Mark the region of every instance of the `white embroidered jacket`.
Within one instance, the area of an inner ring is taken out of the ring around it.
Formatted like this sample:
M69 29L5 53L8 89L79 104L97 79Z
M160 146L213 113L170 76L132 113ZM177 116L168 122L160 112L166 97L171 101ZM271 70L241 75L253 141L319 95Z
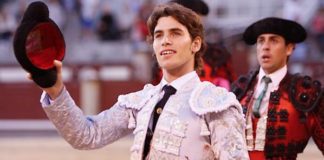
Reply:
M249 159L244 138L245 122L240 104L233 94L208 82L201 82L196 78L191 80L174 94L167 102L159 119L152 139L150 152L147 158L156 160L161 159L174 160L178 159L201 160L217 159L224 160L232 160ZM131 160L139 160L143 159L142 154L147 130L154 107L158 100L162 85L153 86L149 84L145 86L143 90L125 95L119 96L118 101L112 108L106 110L95 116L91 116L85 117L80 109L75 104L73 100L65 89L56 100L49 104L47 95L43 93L41 100L44 109L47 115L57 128L61 136L75 148L80 149L92 149L102 147L119 139L132 132L134 135L134 140L131 150Z

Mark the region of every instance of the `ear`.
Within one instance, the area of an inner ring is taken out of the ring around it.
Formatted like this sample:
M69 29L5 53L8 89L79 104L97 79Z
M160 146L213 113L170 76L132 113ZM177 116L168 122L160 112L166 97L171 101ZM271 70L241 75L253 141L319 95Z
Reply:
M192 43L191 48L192 53L195 53L199 51L201 47L202 41L201 37L198 36L194 38Z
M295 48L295 44L293 43L289 43L286 47L287 53L286 51L287 56L290 56L293 52Z

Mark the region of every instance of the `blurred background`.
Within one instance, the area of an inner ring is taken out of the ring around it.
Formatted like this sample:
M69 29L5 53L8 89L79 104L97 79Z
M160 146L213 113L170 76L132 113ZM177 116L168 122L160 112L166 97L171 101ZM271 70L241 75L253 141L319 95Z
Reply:
M149 83L152 79L153 53L152 48L145 40L147 34L146 21L154 6L158 4L168 2L168 0L46 0L50 13L50 17L57 23L64 35L66 43L66 53L63 74L66 86L78 105L88 114L96 114L112 105L116 102L118 95L127 93L141 89L145 83ZM26 78L26 73L20 66L14 56L12 44L13 36L27 6L33 0L0 0L0 160L64 159L68 160L93 159L129 159L129 149L132 139L132 135L102 149L93 151L78 151L73 149L63 140L57 134L53 126L47 119L39 103L41 90ZM206 33L207 41L211 43L221 43L231 52L233 68L237 75L246 73L257 66L254 47L245 45L241 38L241 34L249 24L264 17L273 16L296 20L307 29L308 37L306 41L298 45L290 59L288 67L292 73L301 73L312 77L324 84L324 0L273 0L269 1L251 0L238 1L234 0L204 0L209 6L209 15L203 18ZM322 159L323 157L311 140L305 151L298 159Z

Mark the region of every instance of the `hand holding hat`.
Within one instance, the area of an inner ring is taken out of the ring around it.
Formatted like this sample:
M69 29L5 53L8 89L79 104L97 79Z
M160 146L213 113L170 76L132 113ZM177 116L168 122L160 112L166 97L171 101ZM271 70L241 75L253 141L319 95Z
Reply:
M57 60L54 60L54 64L56 68L57 72L57 78L55 84L53 86L46 88L42 88L42 90L46 92L52 100L56 99L62 91L64 87L64 84L62 78L62 62ZM32 75L29 73L28 72L27 78L31 80L33 80Z
M31 74L31 78L33 79L36 84L43 88L48 88L54 86L57 80L57 70L54 64L54 60L62 61L64 57L65 53L65 45L64 38L59 28L54 21L49 18L49 14L48 7L42 2L37 1L30 4L27 9L20 24L17 29L14 37L14 41L13 45L16 58L22 67Z

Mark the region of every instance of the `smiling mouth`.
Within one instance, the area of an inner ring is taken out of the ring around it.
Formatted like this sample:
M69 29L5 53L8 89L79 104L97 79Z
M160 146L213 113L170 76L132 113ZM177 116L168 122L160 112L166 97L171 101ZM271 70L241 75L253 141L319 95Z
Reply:
M177 52L170 50L164 50L166 51L162 51L160 54L161 56L174 54Z

